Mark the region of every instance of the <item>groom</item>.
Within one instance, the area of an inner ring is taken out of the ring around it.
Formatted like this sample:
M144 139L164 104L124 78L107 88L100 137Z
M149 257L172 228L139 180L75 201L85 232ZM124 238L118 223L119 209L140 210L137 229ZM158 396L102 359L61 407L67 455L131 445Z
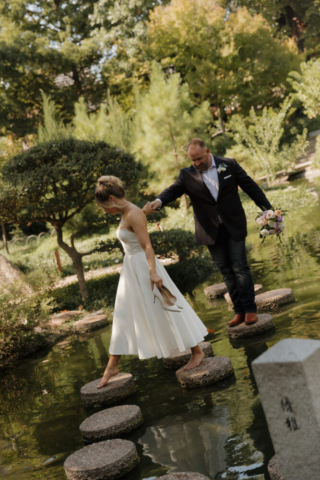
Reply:
M173 184L162 192L156 200L146 205L144 209L147 214L160 209L184 194L189 196L193 206L194 212L196 239L197 243L207 245L212 258L221 272L233 303L235 314L234 318L228 322L228 326L236 326L243 322L249 325L257 321L254 286L250 270L247 262L245 246L245 238L247 234L247 229L245 213L241 203L238 191L238 187L248 194L260 209L264 210L273 208L260 188L247 174L234 159L212 156L202 139L193 138L188 145L188 155L192 163L191 167L182 169L179 176Z

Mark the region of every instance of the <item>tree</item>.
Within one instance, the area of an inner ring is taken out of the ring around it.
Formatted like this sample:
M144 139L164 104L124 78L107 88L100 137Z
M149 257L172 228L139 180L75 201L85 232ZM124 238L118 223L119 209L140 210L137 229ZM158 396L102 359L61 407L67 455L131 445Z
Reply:
M194 136L200 136L205 139L209 138L208 131L212 119L208 102L204 102L199 106L195 106L190 98L188 84L181 84L181 78L179 74L174 74L166 78L158 64L153 63L149 89L147 93L136 98L137 119L139 135L137 135L133 150L138 157L149 169L154 174L158 188L171 181L178 175L181 168L188 166L190 162L187 155L187 143Z
M283 169L291 169L299 156L302 156L308 145L306 140L307 134L306 128L301 135L296 135L296 139L291 145L285 144L281 145L281 141L284 131L283 127L286 117L291 105L291 100L287 98L279 111L265 107L261 115L259 115L252 109L248 118L244 118L239 115L234 117L231 126L234 132L234 138L238 144L244 145L247 156L252 159L252 162L260 164L261 172L266 175L268 185L272 185L276 176L276 172Z
M151 12L148 27L146 52L158 61L165 70L179 72L183 80L189 84L191 97L198 102L208 100L216 113L223 121L228 114L239 111L246 116L252 107L259 109L265 106L278 106L290 87L286 77L290 71L299 69L299 65L303 57L299 55L294 42L288 39L281 41L275 37L274 31L261 15L251 15L246 8L241 8L231 13L217 4L203 0L173 0L165 7L158 7Z
M31 0L27 2L20 0L0 0L0 78L0 127L6 127L7 131L15 134L19 137L36 130L41 114L41 89L52 96L64 118L68 121L72 117L74 104L82 95L94 111L103 98L106 86L99 74L104 57L97 42L91 35L95 27L88 21L97 0L82 0L81 5L77 2L49 2L45 0Z
M136 191L141 173L141 165L135 161L132 156L103 142L90 142L70 139L56 140L36 146L14 157L4 165L1 172L4 185L0 193L0 218L9 223L20 224L26 224L37 221L43 221L51 223L56 230L58 245L68 254L71 259L78 278L81 295L84 300L88 299L88 294L85 282L82 261L83 256L90 255L94 250L87 252L78 252L75 245L75 239L79 232L75 232L71 236L69 245L64 239L63 228L66 222L78 214L94 200L94 190L97 179L102 175L114 175L120 177L128 188L133 185ZM96 222L91 228L100 229L103 225L103 215L100 219L95 216Z
M303 104L304 112L310 119L320 115L320 59L314 59L307 62L303 62L301 65L301 72L291 72L290 75L291 79L289 79L295 91L295 97Z

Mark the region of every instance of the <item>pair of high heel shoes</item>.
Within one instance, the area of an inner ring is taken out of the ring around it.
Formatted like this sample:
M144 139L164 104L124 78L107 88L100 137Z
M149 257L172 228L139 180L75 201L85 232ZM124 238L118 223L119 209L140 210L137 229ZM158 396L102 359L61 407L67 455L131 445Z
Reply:
M159 289L154 285L153 293L154 295L154 304L156 300L157 297L163 309L172 312L178 312L180 313L183 308L178 302L177 298L169 291L167 287L163 286Z

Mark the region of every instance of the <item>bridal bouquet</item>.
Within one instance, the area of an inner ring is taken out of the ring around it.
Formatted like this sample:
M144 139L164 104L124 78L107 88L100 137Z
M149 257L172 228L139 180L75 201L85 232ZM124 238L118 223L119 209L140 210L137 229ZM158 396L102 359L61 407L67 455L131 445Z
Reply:
M272 235L276 235L280 238L281 232L282 234L285 228L284 222L284 218L280 210L265 210L263 214L256 219L257 224L261 227L260 233L260 237L262 237L264 242L265 237Z

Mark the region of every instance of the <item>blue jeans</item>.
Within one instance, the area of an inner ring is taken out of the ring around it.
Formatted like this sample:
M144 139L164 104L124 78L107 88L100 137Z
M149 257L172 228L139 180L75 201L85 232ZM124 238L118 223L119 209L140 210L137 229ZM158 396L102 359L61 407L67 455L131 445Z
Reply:
M223 224L219 226L216 244L208 246L211 256L221 273L231 298L234 308L235 314L243 314L257 311L255 300L254 286L249 266L247 260L245 245L245 239L241 240L237 240L233 239Z

